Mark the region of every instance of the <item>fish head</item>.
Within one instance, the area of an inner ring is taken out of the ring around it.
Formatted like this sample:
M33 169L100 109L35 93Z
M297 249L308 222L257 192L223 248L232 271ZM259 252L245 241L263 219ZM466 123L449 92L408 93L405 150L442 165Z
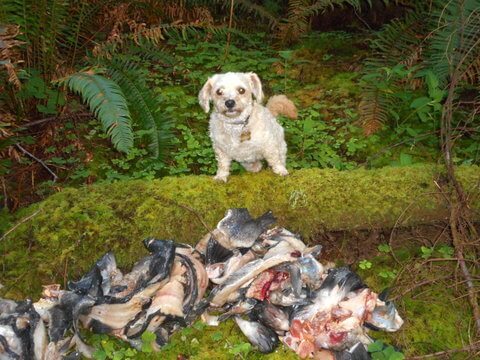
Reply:
M372 325L377 329L389 332L394 332L400 329L404 322L404 321L400 316L393 302L388 301L384 302L378 300L377 305L367 320L368 325Z

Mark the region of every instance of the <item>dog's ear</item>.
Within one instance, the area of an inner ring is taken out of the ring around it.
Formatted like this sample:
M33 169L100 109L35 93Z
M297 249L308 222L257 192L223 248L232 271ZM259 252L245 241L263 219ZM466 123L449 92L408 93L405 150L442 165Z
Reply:
M263 95L262 86L260 79L256 73L251 72L251 73L247 74L249 75L250 83L251 81L252 92L256 99L258 103L262 104L264 93Z
M213 77L210 77L204 85L199 93L198 98L199 103L203 110L207 113L209 112L210 108L210 102L212 98L212 93L211 95L213 84Z

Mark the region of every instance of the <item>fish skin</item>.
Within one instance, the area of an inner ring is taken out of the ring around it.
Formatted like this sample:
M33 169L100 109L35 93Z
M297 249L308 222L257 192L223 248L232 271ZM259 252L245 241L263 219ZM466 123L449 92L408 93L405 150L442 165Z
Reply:
M290 326L289 315L284 311L280 308L268 302L261 302L254 308L252 312L254 319L258 321L264 325L278 332L284 332L289 330Z
M176 252L176 247L175 243L171 240L160 240L151 238L144 241L144 243L147 249L152 252L152 259L149 265L149 270L148 279L146 279L146 283L151 283L154 278L154 282L161 281L169 276L175 258ZM137 288L145 286L145 284L138 284Z
M227 210L224 218L218 223L217 228L229 238L230 248L250 248L262 233L277 221L270 210L254 220L246 208L236 208Z
M47 344L47 333L42 319L35 309L31 300L15 302L15 304L10 302L8 308L5 308L3 313L0 314L0 333L4 338L8 347L4 349L7 354L18 354L23 359L37 359L41 360ZM7 309L10 313L6 313Z
M36 321L32 321L30 325L31 326L30 335L30 341L33 346L32 352L35 360L43 360L45 351L48 344L48 335L47 330L43 321L37 313Z
M297 259L290 254L285 254L277 256L265 260L263 259L259 259L249 262L243 267L232 274L229 277L223 284L215 288L210 294L209 301L212 306L221 307L226 303L229 295L238 289L247 282L251 280L262 272L270 268L286 262L293 261Z
M366 287L361 278L347 267L341 267L339 268L333 268L328 270L327 276L321 285L320 290L328 289L332 289L337 286L343 290L346 293L360 289Z
M4 325L0 325L0 345L3 350L0 354L0 360L21 359L23 358L23 350L22 352L23 347L21 341L17 336L15 332L11 326Z
M194 306L197 302L199 293L197 272L195 267L191 259L186 255L177 252L177 256L187 271L186 277L184 277L186 284L189 287L185 289L185 295L183 301L183 316L188 317Z
M67 286L68 289L82 295L89 295L96 298L98 297L102 297L110 292L111 282L110 275L118 271L113 253L108 252L100 258L92 267L89 272L77 281L68 281Z
M198 291L195 303L196 304L202 299L209 284L208 274L207 274L203 259L203 258L194 248L190 247L176 249L177 254L181 254L190 260L191 264L193 264L193 270L195 270L196 279Z
M269 353L274 351L277 346L279 342L278 336L274 331L258 322L244 320L237 316L235 319L236 322L243 334L247 337L251 344L257 347L260 352L265 353Z
M371 356L370 355L361 342L358 342L349 349L342 352L337 352L335 355L335 360L371 360Z
M112 285L112 289L119 289L119 292L113 292L99 299L99 302L110 303L127 303L138 292L154 283L161 282L169 276L175 257L175 252L176 246L174 242L170 240L160 240L153 238L144 239L144 246L154 252L136 262L130 272L124 275L121 280Z
M276 228L267 232L265 236L265 240L270 241L276 241L277 245L282 244L286 246L286 243L292 249L298 251L303 254L307 250L307 246L304 243L299 236L289 231L284 228ZM273 250L275 246L272 246L269 251L273 252L276 250ZM265 255L267 258L271 256L268 251Z
M13 301L14 300L4 299L0 298L0 316L4 314L10 314L14 312L17 307L17 302Z
M227 280L229 276L242 267L246 264L256 259L257 258L256 254L252 251L248 251L244 254L238 253L227 261L224 266L224 270L221 277L213 278L209 280L216 284L223 284Z
M404 322L398 313L398 312L393 303L389 301L385 302L377 299L377 304L366 320L365 326L373 329L377 331L381 330L389 332L394 332L400 329Z
M299 295L296 295L292 289L291 291L279 290L274 291L270 292L269 296L269 300L272 304L280 306L288 307L293 306L300 308L311 303L309 299L308 293L306 289L302 289Z
M71 314L64 310L61 305L57 304L52 308L48 312L49 323L48 332L50 341L57 342L61 340L70 326L72 325L72 318Z
M235 315L238 315L247 313L251 311L255 307L258 302L257 300L249 298L245 299L242 299L238 301L238 302L234 304L224 313L218 317L218 322L222 322Z
M207 265L208 264L222 263L225 262L234 255L232 250L225 247L217 241L213 235L212 235L207 243L205 256Z
M296 263L300 270L301 278L303 283L309 287L314 290L319 288L322 284L322 276L324 272L324 268L314 257L310 255L305 255L307 256L300 257Z

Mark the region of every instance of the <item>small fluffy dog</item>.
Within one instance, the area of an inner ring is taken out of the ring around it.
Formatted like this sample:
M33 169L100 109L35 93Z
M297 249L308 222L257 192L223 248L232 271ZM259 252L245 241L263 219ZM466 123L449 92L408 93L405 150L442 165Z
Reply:
M262 159L266 160L274 173L283 176L289 174L285 166L287 147L284 137L284 130L276 119L277 115L282 114L292 118L297 118L297 111L294 104L284 95L272 96L265 107L261 105L263 98L262 84L256 73L238 73L231 72L223 74L217 74L209 78L198 95L200 106L208 113L210 109L210 101L214 103L214 110L211 115L209 125L212 142L218 164L218 168L215 179L226 182L230 172L231 160L239 161L248 172L259 172L262 168Z

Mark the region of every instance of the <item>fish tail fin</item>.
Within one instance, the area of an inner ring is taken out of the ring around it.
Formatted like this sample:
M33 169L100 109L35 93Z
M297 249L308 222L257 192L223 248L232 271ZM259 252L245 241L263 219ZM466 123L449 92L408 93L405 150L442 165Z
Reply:
M272 212L273 211L268 211L259 217L257 220L262 228L265 229L272 225L276 222L277 219L274 216Z

